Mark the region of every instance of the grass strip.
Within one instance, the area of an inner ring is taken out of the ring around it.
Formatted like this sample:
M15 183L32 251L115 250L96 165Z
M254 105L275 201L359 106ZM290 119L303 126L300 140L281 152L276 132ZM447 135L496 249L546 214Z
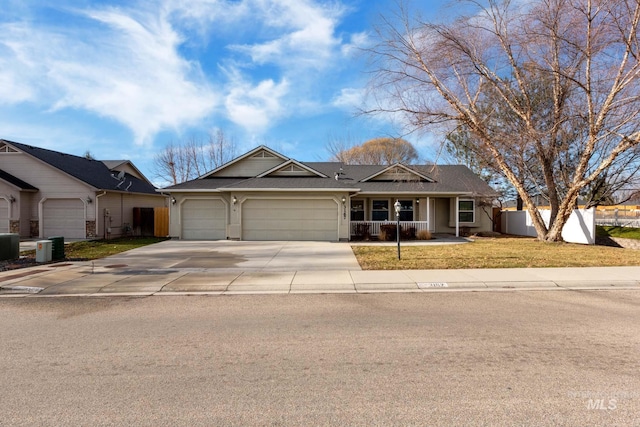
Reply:
M151 237L152 238L138 237L129 237L125 238L117 238L105 240L97 240L70 242L65 244L65 259L79 259L92 260L102 258L140 247L160 242L168 239ZM31 256L35 257L35 250L31 251L26 251L21 253L22 256Z
M353 250L362 268L366 270L433 269L505 268L572 267L619 266L640 266L640 251L628 249L601 246L564 243L545 243L533 238L502 237L498 238L478 238L471 243L445 245L401 246L401 260L397 260L397 246L353 246Z
M612 237L634 239L640 239L640 229L631 227L607 226L596 226L596 235L600 237Z

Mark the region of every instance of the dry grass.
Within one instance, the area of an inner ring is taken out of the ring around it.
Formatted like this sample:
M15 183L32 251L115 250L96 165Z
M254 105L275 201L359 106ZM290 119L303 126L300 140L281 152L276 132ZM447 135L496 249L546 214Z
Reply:
M401 246L401 260L397 260L397 246L354 246L353 250L362 268L368 270L425 269L509 268L540 267L578 267L601 266L640 266L640 251L635 250L601 246L560 243L544 243L531 238L500 237L502 238L479 238L470 243L450 245Z
M106 240L93 240L73 242L65 244L65 259L77 259L90 260L102 258L140 247L160 242L167 239L162 238L125 237ZM35 250L25 251L20 254L23 257L35 257Z

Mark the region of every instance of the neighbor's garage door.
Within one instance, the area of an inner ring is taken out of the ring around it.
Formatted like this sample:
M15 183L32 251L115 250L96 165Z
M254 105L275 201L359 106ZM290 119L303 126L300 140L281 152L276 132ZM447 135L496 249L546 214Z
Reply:
M226 238L226 209L224 203L219 199L187 199L182 203L181 208L182 231L181 238L192 240L218 240Z
M0 233L7 233L9 230L9 211L8 207L9 203L4 199L0 199Z
M86 234L85 230L86 226L85 221L84 203L78 199L47 199L43 205L43 229L45 238L58 236L62 236L66 238L85 238Z
M338 240L338 206L335 201L326 199L299 199L269 200L249 199L242 204L242 240L309 240L332 241Z

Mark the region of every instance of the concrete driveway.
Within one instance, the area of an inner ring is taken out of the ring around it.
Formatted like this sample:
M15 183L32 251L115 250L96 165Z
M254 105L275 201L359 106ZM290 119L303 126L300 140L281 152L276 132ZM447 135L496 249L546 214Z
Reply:
M95 267L106 267L134 269L189 269L193 270L214 269L233 271L260 271L361 270L359 265L348 243L325 242L292 242L204 241L168 240L160 243L136 249L95 261Z

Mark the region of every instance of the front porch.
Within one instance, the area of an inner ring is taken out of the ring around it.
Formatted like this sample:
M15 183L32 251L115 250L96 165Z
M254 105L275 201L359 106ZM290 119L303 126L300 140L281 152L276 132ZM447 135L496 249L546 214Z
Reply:
M476 211L476 200L471 197L462 197L458 195L433 197L409 196L392 197L388 195L359 195L350 197L350 215L348 224L349 240L355 241L378 240L382 241L396 240L397 219L400 221L400 240L408 240L429 239L428 234L441 233L463 236L468 235L471 229L489 231L493 229L489 218ZM400 210L398 216L395 211L395 202L400 204Z
M384 236L380 236L385 234L383 230L392 230L395 237L395 231L397 227L397 222L391 221L350 221L350 232L351 240L367 240L372 239L385 240ZM419 235L420 231L430 231L428 221L400 221L401 235L401 239L414 239Z

